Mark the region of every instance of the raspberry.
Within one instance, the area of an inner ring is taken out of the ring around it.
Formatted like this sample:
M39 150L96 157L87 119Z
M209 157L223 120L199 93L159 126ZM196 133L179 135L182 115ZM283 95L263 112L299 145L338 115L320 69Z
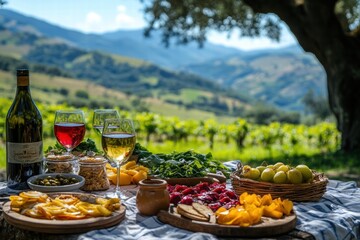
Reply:
M183 185L175 185L175 187L174 191L178 192L182 192L184 190L188 188L187 186Z
M209 206L214 213L218 208L220 208L222 206L219 202L214 203L208 204L208 208Z
M236 192L234 192L230 190L229 190L225 192L228 197L232 199L237 199L238 198L235 193Z
M193 198L190 196L187 196L183 197L179 203L184 204L191 205L193 202Z
M205 203L209 203L213 202L213 198L205 193L198 197L199 200Z
M224 191L224 188L222 187L219 187L212 189L212 191L217 193L220 194Z
M181 202L182 196L182 194L178 192L174 192L170 194L170 203L171 203L175 205L177 205L180 200Z
M218 201L222 204L228 203L232 201L231 200L229 197L224 197L222 198Z
M195 193L193 189L191 188L187 188L183 190L182 193L183 195L187 195Z
M209 183L207 182L202 182L198 184L195 186L201 190L206 190L206 191L210 190L209 185Z

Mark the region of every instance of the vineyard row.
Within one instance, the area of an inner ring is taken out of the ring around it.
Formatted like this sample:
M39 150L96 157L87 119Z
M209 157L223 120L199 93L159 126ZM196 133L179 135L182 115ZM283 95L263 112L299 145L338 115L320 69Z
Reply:
M232 123L228 124L222 124L213 119L208 119L204 121L192 120L181 120L176 117L167 117L152 113L132 113L119 110L120 116L134 119L138 138L147 142L152 141L159 142L168 140L176 142L192 140L207 141L211 150L216 141L223 141L224 143L235 142L238 150L248 146L258 146L266 148L270 148L275 144L287 147L292 147L297 145L301 145L326 151L337 149L340 141L340 135L334 123L323 122L313 126L286 124L275 122L265 125L257 125L250 123L244 119L238 119ZM59 109L70 108L65 105L46 105L39 103L38 106L43 118L43 134L44 138L54 138L53 126L55 111ZM6 115L11 103L9 99L0 99L0 137L4 140L5 136L4 129ZM88 109L84 108L87 120L86 127L89 132L92 128L92 117L93 111Z

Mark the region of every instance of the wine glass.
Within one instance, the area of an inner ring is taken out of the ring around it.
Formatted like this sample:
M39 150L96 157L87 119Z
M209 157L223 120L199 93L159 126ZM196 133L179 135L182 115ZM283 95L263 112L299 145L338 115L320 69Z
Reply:
M117 177L115 193L116 197L122 199L126 199L127 197L125 193L121 192L119 186L120 170L120 166L127 161L130 157L134 149L136 141L136 137L134 125L132 120L128 119L107 119L106 118L102 135L102 147L107 158L111 161L116 163L117 171Z
M97 133L102 134L104 125L105 119L120 119L120 117L118 113L115 109L96 109L95 111L94 109L93 122L93 127Z
M58 110L55 115L54 132L58 142L65 148L68 155L75 148L80 144L84 137L85 133L85 121L84 114L82 110Z

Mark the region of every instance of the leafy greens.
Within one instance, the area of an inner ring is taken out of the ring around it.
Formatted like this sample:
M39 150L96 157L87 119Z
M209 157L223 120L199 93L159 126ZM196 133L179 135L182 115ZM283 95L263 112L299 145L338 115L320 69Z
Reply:
M138 145L139 151L133 151L139 153L139 158L138 162L143 165L149 168L151 172L150 174L161 178L181 178L198 177L202 177L209 173L216 173L220 170L225 176L229 176L229 170L219 161L212 158L212 153L204 154L197 153L191 150L184 152L175 152L168 154L153 154L148 151L144 148Z

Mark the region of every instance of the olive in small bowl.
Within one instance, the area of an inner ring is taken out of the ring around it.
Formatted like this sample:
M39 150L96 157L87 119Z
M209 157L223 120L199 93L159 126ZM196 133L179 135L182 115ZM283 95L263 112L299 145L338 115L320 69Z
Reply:
M61 175L57 174L59 175L51 176L52 175L47 176L44 178L39 178L35 179L32 183L37 185L48 186L60 186L74 184L79 182L79 179L74 177L68 177Z
M43 174L34 176L28 179L27 183L31 189L44 192L70 191L77 190L84 185L85 181L85 180L82 176L74 174L68 173L46 173L48 174Z

